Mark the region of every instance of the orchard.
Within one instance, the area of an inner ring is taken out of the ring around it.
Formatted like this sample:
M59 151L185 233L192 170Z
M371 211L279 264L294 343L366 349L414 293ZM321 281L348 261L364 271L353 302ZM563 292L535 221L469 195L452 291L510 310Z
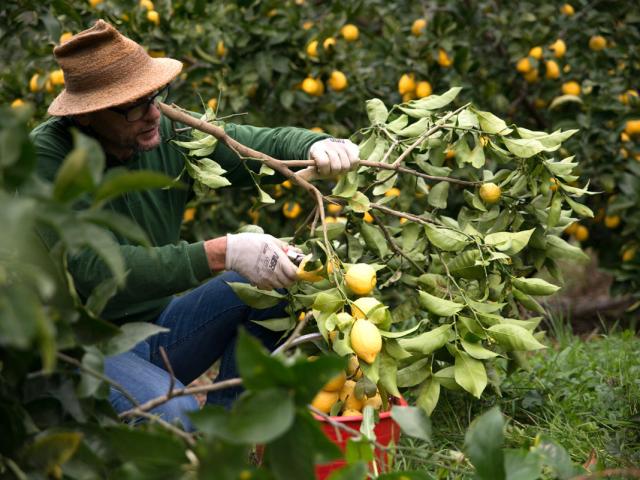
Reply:
M638 344L633 317L640 298L640 14L632 2L423 2L363 0L352 2L287 1L249 2L74 0L1 6L0 174L3 232L0 236L0 478L414 479L451 478L505 479L640 478ZM116 415L109 402L110 389L122 389L103 374L105 357L127 351L162 330L149 322L114 325L100 316L112 296L127 283L127 264L108 231L142 246L152 244L144 228L104 208L112 200L135 190L180 188L192 183L194 193L182 220L182 238L194 242L229 232L265 232L286 241L297 267L297 282L286 290L265 290L241 282L229 286L250 307L267 308L287 301L286 317L255 321L281 335L281 345L271 353L241 330L236 359L244 392L230 411L207 405L191 415L196 431L190 432L151 413L152 407L176 397L226 388L207 379ZM151 171L104 173L105 155L96 139L80 133L52 183L35 176L36 153L27 133L45 118L48 105L65 87L65 78L51 51L102 18L145 47L151 57L180 59L184 67L159 111L175 122L177 135L168 141L184 155L184 168L177 179ZM282 160L251 149L224 133L228 123L273 127L296 126L356 142L361 156L357 167L341 177L320 178L309 159ZM612 278L611 295L627 299L626 332L612 327L583 339L572 334L570 321L547 308L592 256ZM85 299L78 295L66 257L84 247L98 253L112 275ZM235 152L251 175L252 186L235 189L213 154L222 143ZM48 250L34 233L45 227L57 233L58 242Z

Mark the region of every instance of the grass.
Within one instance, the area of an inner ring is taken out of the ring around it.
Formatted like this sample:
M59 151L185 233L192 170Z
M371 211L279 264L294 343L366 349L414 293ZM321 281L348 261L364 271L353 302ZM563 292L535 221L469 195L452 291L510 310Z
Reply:
M557 318L548 326L553 338L551 348L534 353L529 358L531 369L518 371L505 379L501 386L501 396L487 391L480 402L463 393L442 390L440 401L432 416L433 428L433 442L431 446L405 438L400 442L403 447L416 446L410 454L398 453L397 468L427 470L437 478L466 478L472 475L470 466L455 453L463 450L464 434L471 420L494 405L499 405L502 411L509 419L506 435L508 448L527 448L540 435L548 437L563 446L576 464L583 464L590 459L597 461L597 468L629 468L640 463L640 341L632 331L610 332L583 339L572 334L563 320Z

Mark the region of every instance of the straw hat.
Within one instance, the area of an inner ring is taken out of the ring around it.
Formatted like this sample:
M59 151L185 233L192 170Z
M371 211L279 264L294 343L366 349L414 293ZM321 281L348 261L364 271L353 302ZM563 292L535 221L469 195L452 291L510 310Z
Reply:
M73 115L87 113L130 102L150 94L167 84L179 74L182 68L182 62L168 58L151 58L140 45L124 36L108 23L99 19L93 27L77 34L69 41L55 48L53 53L63 71L65 80L65 88L54 100L48 108L48 113L55 116Z

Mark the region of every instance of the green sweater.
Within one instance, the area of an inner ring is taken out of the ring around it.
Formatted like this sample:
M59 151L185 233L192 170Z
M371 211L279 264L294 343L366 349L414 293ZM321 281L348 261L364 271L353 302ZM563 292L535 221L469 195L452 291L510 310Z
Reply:
M128 193L112 201L105 207L128 217L137 223L148 234L152 248L135 245L114 234L119 244L128 270L126 285L110 301L101 316L118 324L134 321L153 321L167 305L172 296L197 286L211 275L204 249L204 242L190 243L180 239L180 227L186 203L191 195L190 189L156 189ZM325 137L303 129L289 127L275 128L261 128L242 125L226 124L225 130L230 136L245 145L279 159L306 159L311 144ZM34 129L30 135L38 154L38 174L47 181L53 180L58 169L73 146L70 131L73 121L64 117L52 117ZM162 117L160 131L163 142L151 151L139 153L124 164L129 170L152 170L161 172L175 178L183 171L184 161L181 149L168 140L174 137L171 120ZM69 267L81 297L86 299L95 287L111 275L107 265L92 251L87 249L69 258ZM251 180L240 159L223 144L219 143L212 157L228 172L226 176L234 186L250 185ZM257 171L260 163L253 160L251 167ZM113 166L115 159L107 157L107 164Z

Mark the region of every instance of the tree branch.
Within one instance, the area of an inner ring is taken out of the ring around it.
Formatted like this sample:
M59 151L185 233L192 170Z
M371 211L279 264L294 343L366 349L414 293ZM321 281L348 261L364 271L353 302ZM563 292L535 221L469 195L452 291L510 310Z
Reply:
M401 256L411 263L416 269L422 273L425 273L424 269L419 265L404 252L397 244L390 234L388 230L384 224L378 219L376 215L370 213L374 221L380 228L387 242L393 251L397 254Z

